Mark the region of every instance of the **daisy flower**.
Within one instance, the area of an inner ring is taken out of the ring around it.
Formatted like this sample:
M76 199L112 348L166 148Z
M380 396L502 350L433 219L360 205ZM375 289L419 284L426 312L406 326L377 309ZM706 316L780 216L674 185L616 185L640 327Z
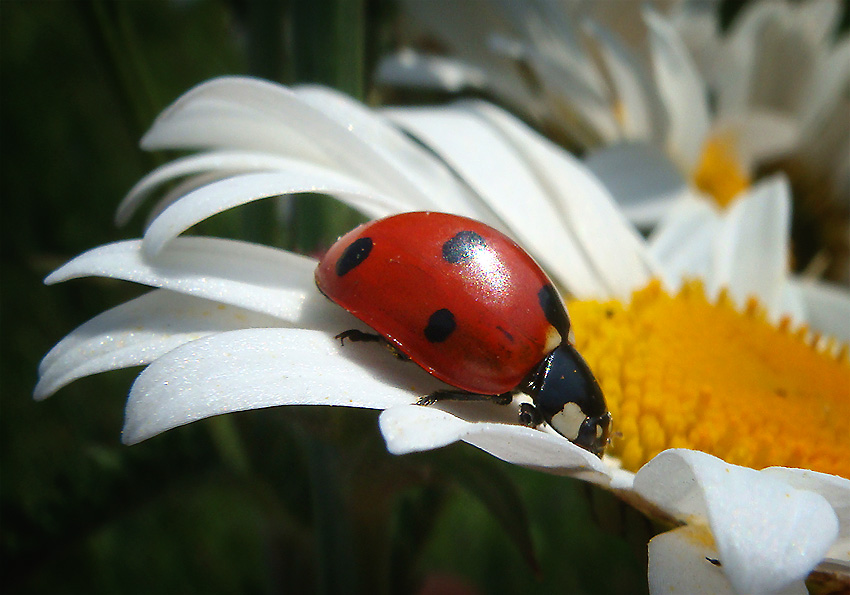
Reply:
M498 108L478 100L440 108L371 110L328 89L308 86L291 89L253 79L225 78L206 82L182 96L158 118L141 143L148 149L202 150L164 165L139 181L118 209L123 222L150 196L159 195L143 237L98 247L72 260L47 278L48 284L88 275L118 278L154 287L151 292L99 315L68 335L43 360L35 393L40 400L81 376L132 366L146 366L131 387L122 439L130 445L192 421L234 411L292 404L318 404L381 409L380 427L392 454L428 450L462 440L508 462L581 478L609 488L638 508L677 527L650 542L650 586L658 591L710 585L713 592L746 592L801 588L807 575L846 572L850 563L850 471L847 467L850 370L846 349L784 316L788 284L783 259L756 260L752 255L780 253L786 239L787 187L773 179L718 223L725 230L709 239L713 259L701 281L676 279L687 267L666 267L663 251L651 249L619 212L605 187L580 162ZM341 346L333 335L362 324L319 294L313 280L316 260L267 246L185 233L194 225L222 211L259 199L301 193L327 193L372 218L409 210L439 210L473 217L500 229L526 247L567 295L577 343L605 391L618 435L601 460L558 435L517 424L519 404L445 403L428 408L413 403L443 385L416 366L401 363L376 345ZM819 310L824 326L835 326L850 302L844 292ZM810 301L801 293L798 316L805 318Z
M725 207L766 171L782 170L793 176L795 193L819 197L806 211L821 214L827 228L819 239L835 248L831 256L836 277L846 277L846 226L850 195L850 127L846 92L850 83L850 37L836 35L841 9L837 0L798 2L759 0L748 3L725 33L719 27L719 2L675 2L666 14L637 2L508 3L486 0L461 3L409 0L402 3L402 41L408 45L379 64L378 77L390 86L478 92L499 99L551 136L586 152L587 164L608 187L632 221L644 227L656 224L672 203L698 194Z

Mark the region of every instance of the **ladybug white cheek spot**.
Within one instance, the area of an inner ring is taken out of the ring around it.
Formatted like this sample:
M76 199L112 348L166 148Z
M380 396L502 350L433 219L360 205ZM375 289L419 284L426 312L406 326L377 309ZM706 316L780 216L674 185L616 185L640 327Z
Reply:
M549 326L547 330L544 351L544 353L549 353L555 349L559 345L564 341L560 334L554 326Z
M550 424L556 431L571 441L574 441L578 439L580 428L587 417L577 404L571 402L565 404L562 410L558 413L552 416Z

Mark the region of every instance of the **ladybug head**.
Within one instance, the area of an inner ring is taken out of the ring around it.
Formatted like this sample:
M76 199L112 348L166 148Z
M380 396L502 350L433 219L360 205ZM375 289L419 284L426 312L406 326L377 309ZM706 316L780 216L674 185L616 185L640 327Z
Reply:
M608 443L610 435L611 417L598 383L584 360L571 344L564 342L544 359L528 381L527 392L532 396L538 417L547 422L552 428L575 444L600 457Z

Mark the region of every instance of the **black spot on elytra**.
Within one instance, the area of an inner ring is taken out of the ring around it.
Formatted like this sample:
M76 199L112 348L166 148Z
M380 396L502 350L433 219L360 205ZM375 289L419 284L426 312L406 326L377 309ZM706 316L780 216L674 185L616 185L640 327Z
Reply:
M335 268L337 276L343 276L363 262L368 256L373 246L372 238L367 237L361 237L350 244L344 251L341 257L337 260Z
M452 333L456 327L455 317L451 311L445 308L435 311L429 318L428 323L424 331L425 336L428 341L434 343L444 342Z
M565 308L557 291L550 283L542 287L538 293L539 302L546 319L561 335L562 339L566 340L569 332L569 319Z
M478 250L486 246L486 243L483 237L473 231L465 230L459 232L443 244L442 253L443 259L452 264L456 264L468 259Z

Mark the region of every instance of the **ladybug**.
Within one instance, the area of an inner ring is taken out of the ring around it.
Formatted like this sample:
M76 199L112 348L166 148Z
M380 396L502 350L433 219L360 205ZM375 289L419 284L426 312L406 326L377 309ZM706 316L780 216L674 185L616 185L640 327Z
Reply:
M555 287L531 256L505 235L478 221L450 214L431 212L408 212L363 224L340 238L321 260L314 275L318 288L326 296L376 331L377 335L351 329L336 336L341 340L385 342L401 359L409 359L455 389L438 391L420 399L417 404L428 405L441 400L491 400L506 405L517 392L529 395L533 402L520 405L520 422L534 428L545 422L573 443L601 457L609 438L611 419L601 389L586 363L569 341L570 322L563 302Z

